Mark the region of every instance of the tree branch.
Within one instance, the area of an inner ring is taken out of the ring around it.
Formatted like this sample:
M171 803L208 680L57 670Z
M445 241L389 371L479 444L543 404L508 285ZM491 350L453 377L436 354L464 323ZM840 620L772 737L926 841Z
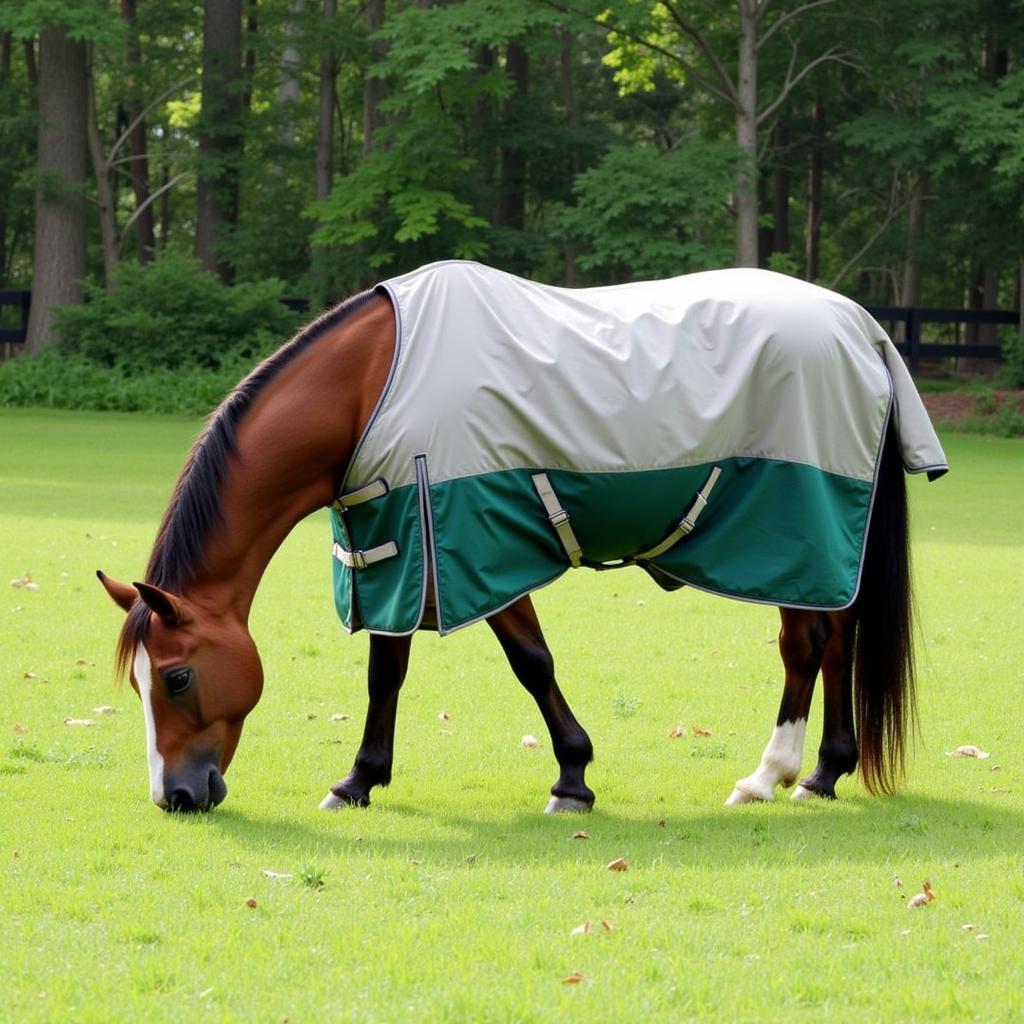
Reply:
M791 11L784 14L768 28L758 41L756 45L758 50L785 24L809 10L834 3L836 0L812 0ZM758 13L759 23L768 5L767 1Z
M908 203L909 199L898 201L900 189L900 179L898 173L893 179L891 187L888 212L880 224L864 244L846 263L828 285L829 289L835 289L848 272L857 264L887 229L897 215Z
M191 75L172 86L144 108L128 125L109 150L107 157L107 165L111 164L118 149L125 143L136 126L142 122L149 112L153 110L173 94L192 82L198 79L200 75Z
M193 172L185 170L162 185L148 196L146 200L135 209L122 228L118 242L119 253L129 230L139 215L159 197L183 179L190 176Z
M674 5L666 0L662 0L662 5L669 13L673 20L684 34L691 39L709 62L723 84L725 90L734 106L738 101L737 91L734 81L702 33L691 23L681 16Z
M772 116L784 103L793 90L814 68L823 63L830 62L835 62L851 66L856 66L846 55L834 48L827 51L808 63L793 77L792 72L795 62L797 47L794 45L785 81L774 101L757 114L756 120L758 125Z
M581 17L601 29L607 34L615 33L634 43L662 56L681 68L697 83L704 89L732 107L736 106L735 93L730 79L728 84L731 91L725 91L694 68L692 64L673 51L624 28L606 24L588 13L553 0L534 0L536 2L565 14Z

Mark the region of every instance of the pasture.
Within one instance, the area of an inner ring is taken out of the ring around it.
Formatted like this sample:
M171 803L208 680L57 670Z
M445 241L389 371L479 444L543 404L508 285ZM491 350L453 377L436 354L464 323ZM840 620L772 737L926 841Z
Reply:
M0 1017L6 1021L821 1021L1019 1021L1024 948L1024 740L1018 702L1024 686L1024 446L1019 442L946 434L951 475L934 484L910 480L919 619L920 735L904 794L871 799L856 779L841 780L839 802L723 808L734 781L756 767L782 695L776 611L687 591L664 595L640 572L571 574L535 596L563 691L595 743L597 758L587 775L598 802L589 817L541 815L556 769L542 721L485 627L417 639L399 713L394 782L366 810L318 811L318 800L349 769L363 721L367 640L341 632L330 596L330 532L323 514L300 524L272 563L254 605L252 625L268 682L229 772L227 802L207 816L169 816L149 804L140 703L128 687L112 683L111 653L122 616L94 580L97 567L125 581L141 576L160 514L197 422L164 417L0 411L0 694L0 912L4 962ZM813 712L803 766L813 768L820 726L820 701ZM963 743L992 753L982 760L946 756ZM937 897L922 907L907 907L927 880Z

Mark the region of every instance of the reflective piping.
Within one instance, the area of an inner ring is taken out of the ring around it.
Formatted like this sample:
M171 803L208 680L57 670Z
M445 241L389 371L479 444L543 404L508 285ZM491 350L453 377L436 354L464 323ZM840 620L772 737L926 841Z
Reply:
M386 495L390 491L387 482L382 478L378 477L361 487L340 495L331 506L333 508L340 512L346 509Z
M632 560L637 561L647 561L662 555L692 531L700 514L706 506L711 492L717 482L721 472L721 468L715 465L703 486L697 493L691 506L677 525L660 543L646 551L636 554Z
M532 474L531 479L547 513L550 522L554 528L572 566L579 567L582 559L582 550L571 527L569 515L561 505L545 473Z
M369 549L348 551L336 542L333 546L333 555L347 567L362 570L373 564L398 555L399 551L398 544L392 540L384 544Z

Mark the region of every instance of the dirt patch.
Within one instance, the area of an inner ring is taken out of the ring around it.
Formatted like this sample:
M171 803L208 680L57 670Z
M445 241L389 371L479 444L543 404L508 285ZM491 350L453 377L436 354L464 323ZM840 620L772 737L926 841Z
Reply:
M976 414L975 403L978 396L972 393L960 392L924 392L921 396L926 409L933 422L958 422ZM1014 402L1020 412L1024 413L1024 390L1014 390L996 389L991 393L999 404L1008 400Z

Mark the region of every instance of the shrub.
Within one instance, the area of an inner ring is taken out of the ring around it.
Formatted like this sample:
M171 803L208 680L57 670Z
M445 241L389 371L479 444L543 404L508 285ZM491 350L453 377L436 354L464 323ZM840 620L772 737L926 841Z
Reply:
M191 368L175 370L159 368L141 374L126 374L122 369L102 366L77 353L67 353L51 348L35 356L21 356L0 364L0 407L20 406L125 412L140 411L198 415L209 412L248 369L251 361L239 359L226 362L218 369Z
M128 260L118 267L111 291L89 286L86 304L59 307L55 319L63 348L104 367L115 367L129 374L160 368L172 370L200 368L218 369L241 358L251 363L279 346L295 331L299 317L282 303L283 285L280 281L270 280L227 287L193 260L177 253L167 253L145 266Z
M1002 344L1005 361L1002 371L1002 377L1008 387L1019 388L1024 387L1024 332L1013 331L1006 334L1003 338Z

